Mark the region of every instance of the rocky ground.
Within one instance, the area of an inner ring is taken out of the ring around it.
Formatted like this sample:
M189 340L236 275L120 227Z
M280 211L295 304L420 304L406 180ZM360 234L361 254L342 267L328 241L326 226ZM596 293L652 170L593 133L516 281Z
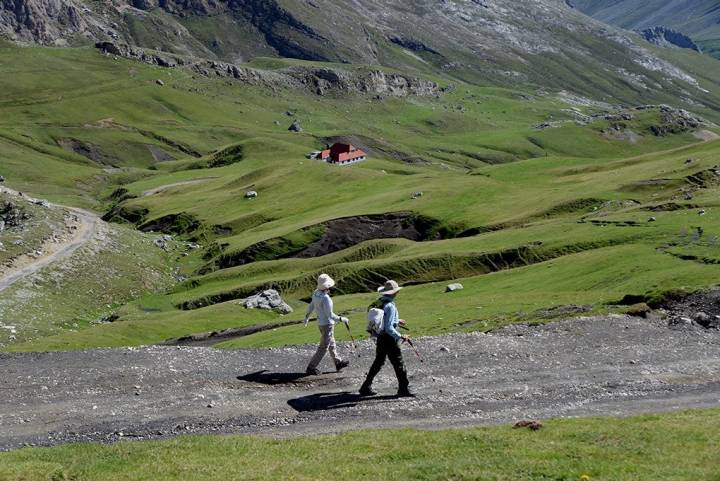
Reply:
M122 439L160 438L191 433L259 433L276 436L334 432L364 428L410 426L432 428L493 424L564 416L621 415L720 405L720 331L691 323L670 325L666 319L613 316L574 319L540 326L514 326L489 334L459 334L415 340L423 362L407 346L404 350L416 399L395 399L395 380L389 367L384 368L375 385L382 395L367 400L355 394L372 359L373 345L368 341L359 343L357 350L345 343L340 349L351 361L351 367L341 374L330 373L308 378L303 373L314 346L251 350L220 350L203 347L162 346L60 353L0 354L0 449L7 450L29 445L52 445L78 441L112 442ZM714 316L718 302L713 302L707 312Z

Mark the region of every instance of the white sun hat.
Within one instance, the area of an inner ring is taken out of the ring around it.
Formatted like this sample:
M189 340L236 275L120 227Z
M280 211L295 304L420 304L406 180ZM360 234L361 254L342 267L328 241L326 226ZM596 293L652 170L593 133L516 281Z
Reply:
M327 274L322 273L318 278L317 287L317 289L322 290L326 290L333 287L335 285L335 281Z
M395 294L400 291L403 287L400 287L396 281L392 280L387 280L385 284L377 289L378 292L382 294L388 294L390 295Z

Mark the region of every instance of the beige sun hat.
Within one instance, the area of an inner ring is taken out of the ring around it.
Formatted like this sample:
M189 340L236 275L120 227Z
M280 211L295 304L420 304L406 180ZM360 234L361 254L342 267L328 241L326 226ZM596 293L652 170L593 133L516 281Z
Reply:
M323 273L318 278L317 285L317 289L322 290L326 290L331 288L335 285L335 281L327 274Z
M404 288L399 286L397 282L393 280L387 280L385 284L377 289L378 292L382 294L388 294L390 295L395 294Z

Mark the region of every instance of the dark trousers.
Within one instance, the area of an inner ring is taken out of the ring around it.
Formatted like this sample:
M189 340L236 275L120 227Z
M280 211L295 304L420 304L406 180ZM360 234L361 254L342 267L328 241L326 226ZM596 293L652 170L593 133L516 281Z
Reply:
M363 386L367 388L371 386L374 379L381 369L385 362L386 357L389 359L395 371L400 390L404 390L408 388L409 383L400 346L389 334L381 333L377 339L376 356L374 361L370 368Z

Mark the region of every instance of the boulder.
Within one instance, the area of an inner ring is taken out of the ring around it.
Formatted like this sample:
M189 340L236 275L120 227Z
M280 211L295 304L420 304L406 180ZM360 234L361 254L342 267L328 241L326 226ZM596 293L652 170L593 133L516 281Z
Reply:
M631 316L638 317L647 318L653 310L645 303L639 303L633 305L628 308L627 314Z
M464 288L464 286L462 284L458 283L452 283L454 284L449 284L446 289L446 292L453 292L457 291L465 289Z
M288 314L293 312L293 309L284 301L276 290L272 289L269 289L242 300L238 303L248 309L258 309L273 310L282 314Z
M707 313L700 311L695 313L693 317L694 321L698 323L700 325L707 328L713 320Z
M162 79L158 79L155 81L157 85L162 86L164 86L165 85L164 81L160 80Z
M255 191L249 191L245 193L245 198L249 199L253 199L258 197L258 193Z
M24 220L29 220L30 216L19 206L9 201L1 205L0 206L0 221L4 222L4 227L16 227L22 224Z
M297 120L293 122L288 129L289 131L294 132L303 132L303 129L299 122Z
M527 428L533 431L537 431L543 427L543 425L541 422L537 421L525 420L523 420L518 422L512 427L517 428Z
M669 320L669 325L672 326L690 326L694 325L694 324L693 320L687 317L681 316L683 317L674 317Z

